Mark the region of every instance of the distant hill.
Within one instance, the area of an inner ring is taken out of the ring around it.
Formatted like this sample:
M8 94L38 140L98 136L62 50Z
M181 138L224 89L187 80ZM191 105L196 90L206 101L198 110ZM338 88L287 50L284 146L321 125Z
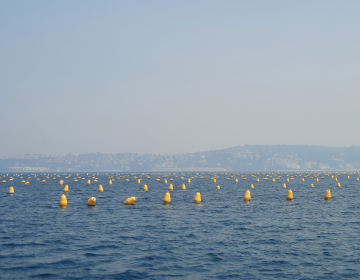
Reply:
M225 149L202 152L178 154L146 154L142 155L134 153L109 154L95 153L74 155L70 154L61 156L27 155L0 159L0 172L7 172L121 172L162 172L199 171L210 172L233 171L243 172L254 171L301 171L306 170L335 171L343 171L360 170L360 146L342 147L309 146L303 145L245 145Z

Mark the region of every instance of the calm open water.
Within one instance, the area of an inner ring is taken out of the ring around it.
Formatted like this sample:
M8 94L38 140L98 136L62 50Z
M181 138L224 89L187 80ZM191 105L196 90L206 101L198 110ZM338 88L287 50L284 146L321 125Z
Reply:
M338 176L342 188L336 188L336 182L327 176L318 182L306 178L304 184L298 176L288 184L286 189L281 188L286 179L285 173L275 184L261 176L260 184L248 175L246 182L239 177L239 184L234 182L235 178L226 181L229 176L219 174L216 185L211 181L209 173L204 179L194 178L189 185L186 179L196 173L181 179L181 175L166 177L174 179L170 205L163 205L163 198L171 182L156 181L157 176L151 174L151 179L142 178L140 186L130 173L130 183L114 175L115 182L110 186L106 175L97 175L99 181L87 186L88 175L80 174L87 180L71 181L76 174L66 180L63 175L55 180L49 179L44 184L32 177L28 186L24 186L19 177L1 184L0 215L0 278L5 279L212 279L244 278L249 279L360 279L360 182L356 181L357 174L348 179L346 174ZM59 202L65 184L69 185L67 208L59 208ZM137 196L136 205L130 206L122 204L130 196ZM248 188L251 192L251 203L245 203L242 198ZM200 205L192 202L197 191L201 191L202 201ZM97 200L95 207L87 207L87 200L94 195ZM324 201L325 190L331 188L332 201ZM294 195L294 201L286 201L286 194L291 187ZM14 186L15 195L8 194L9 186ZM142 191L144 183L148 184L149 192ZM105 188L103 193L98 192L99 183ZM181 191L181 184L186 182L187 190ZM64 179L64 186L59 185L59 179ZM41 181L46 175L39 175ZM251 182L256 186L250 189ZM215 189L217 185L221 186L220 190ZM316 187L310 188L312 182Z

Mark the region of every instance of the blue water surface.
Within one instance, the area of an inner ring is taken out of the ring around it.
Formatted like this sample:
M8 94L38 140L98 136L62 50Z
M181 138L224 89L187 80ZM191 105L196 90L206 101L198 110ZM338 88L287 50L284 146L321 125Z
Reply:
M28 174L9 182L9 175L1 185L0 214L0 279L232 279L360 279L360 239L359 228L360 182L356 180L357 174L347 178L347 174L337 175L342 187L336 187L336 182L327 176L318 182L308 176L303 183L299 176L287 183L287 189L282 188L286 174L274 183L261 175L259 184L249 174L244 181L237 175L229 180L227 174L218 174L217 183L212 183L210 174L203 174L204 178L194 177L189 185L186 180L196 172L181 179L182 174L170 175L165 185L163 175L160 182L155 180L159 175L150 174L150 180L143 175L141 185L129 173L129 183L114 173L114 182L109 186L108 175L96 175L100 180L94 184L91 174L83 173L79 182L73 182L74 173L68 180L63 174L55 180L45 179L45 175L38 175L45 183L33 179L27 180ZM67 196L68 204L67 208L59 208L59 202L65 184L69 185ZM163 198L171 182L174 186L170 204L163 204ZM124 201L131 196L137 196L136 205L123 205ZM93 196L97 197L96 207L87 207L87 200ZM247 189L251 190L251 203L247 203L242 199ZM202 204L195 204L193 200L197 191L201 192ZM325 190L329 188L332 194L331 201L324 201ZM294 195L293 201L286 201L286 194L291 187ZM8 194L9 186L14 186L15 194ZM142 191L144 183L148 184L149 192ZM98 192L99 183L105 188L103 193ZM21 180L30 181L29 186L24 186ZM186 192L180 189L183 183L187 186ZM59 185L59 179L64 179L64 186ZM88 178L92 181L90 185L86 185ZM255 188L251 189L249 184L254 184ZM235 178L239 178L239 183L235 183ZM221 186L220 190L216 189L217 184ZM312 182L316 187L310 188Z

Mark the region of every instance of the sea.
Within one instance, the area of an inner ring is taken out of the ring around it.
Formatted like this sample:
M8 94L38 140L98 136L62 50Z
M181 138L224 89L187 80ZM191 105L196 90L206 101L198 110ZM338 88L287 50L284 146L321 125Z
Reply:
M150 178L140 173L110 173L103 173L61 173L33 174L2 174L0 186L0 279L323 279L360 279L360 182L356 180L359 174L331 173L214 173L146 173ZM70 187L66 195L68 203L67 208L60 208L59 202L66 184ZM169 187L172 182L171 203L165 205L162 200ZM133 196L138 197L134 205L123 205L126 199ZM243 196L248 189L251 193L251 202L245 202ZM96 206L86 206L90 197L96 197ZM196 192L201 192L201 203L193 203ZM324 195L327 189L331 190L332 200L325 200ZM291 188L294 200L286 200L286 194ZM14 194L8 194L10 186L14 186ZM149 187L147 192L143 191L144 183ZM98 191L100 183L103 187L103 192ZM23 180L28 181L30 185L24 186ZM182 184L186 184L186 190L181 190ZM342 186L337 187L336 177ZM59 180L64 180L64 185L60 185ZM115 180L110 186L109 179ZM79 182L72 181L75 176Z

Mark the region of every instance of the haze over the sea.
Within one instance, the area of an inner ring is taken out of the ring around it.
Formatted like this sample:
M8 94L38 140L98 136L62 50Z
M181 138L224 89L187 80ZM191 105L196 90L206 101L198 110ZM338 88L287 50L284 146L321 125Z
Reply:
M13 156L22 154L115 153L184 153L222 149L246 144L255 145L318 145L343 147L360 146L359 111L360 43L360 1L113 1L88 1L0 1L0 132L0 156Z

